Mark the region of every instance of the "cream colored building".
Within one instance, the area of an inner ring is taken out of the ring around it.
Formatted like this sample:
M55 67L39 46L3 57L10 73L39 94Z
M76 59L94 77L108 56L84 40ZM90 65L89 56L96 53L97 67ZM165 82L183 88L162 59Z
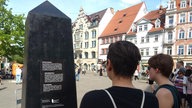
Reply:
M102 33L106 26L113 16L114 15L114 11L113 8L108 8L97 12L90 15L86 15L82 7L79 11L79 13L78 17L75 21L72 26L73 32L73 42L74 54L75 64L86 70L90 70L95 69L95 66L97 66L98 58L98 36Z

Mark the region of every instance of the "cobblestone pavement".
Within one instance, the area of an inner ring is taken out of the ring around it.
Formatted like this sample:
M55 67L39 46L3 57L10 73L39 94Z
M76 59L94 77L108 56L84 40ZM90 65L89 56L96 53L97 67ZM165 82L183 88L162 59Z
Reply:
M111 82L106 75L102 76L100 76L97 74L89 72L84 75L81 74L80 76L80 80L78 81L76 81L77 97L78 105L78 107L84 94L89 91L97 89L103 89L107 88L111 86ZM3 85L0 85L0 108L19 108L21 107L18 101L18 104L16 104L16 98L17 100L21 99L21 92L22 84L15 84L15 81L13 80L3 80ZM135 87L140 89L149 91L148 84L147 85L146 80L136 80L138 81L133 81L133 83Z

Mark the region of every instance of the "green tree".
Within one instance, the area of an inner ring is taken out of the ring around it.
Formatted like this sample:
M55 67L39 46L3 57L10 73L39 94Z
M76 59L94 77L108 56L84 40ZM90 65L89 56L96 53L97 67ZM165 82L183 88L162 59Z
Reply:
M12 13L12 9L7 9L7 3L6 5L7 0L0 0L0 56L8 58L8 60L12 61L14 60L20 62L24 61L23 60L24 48L24 28L25 30L24 21L24 15L15 15Z

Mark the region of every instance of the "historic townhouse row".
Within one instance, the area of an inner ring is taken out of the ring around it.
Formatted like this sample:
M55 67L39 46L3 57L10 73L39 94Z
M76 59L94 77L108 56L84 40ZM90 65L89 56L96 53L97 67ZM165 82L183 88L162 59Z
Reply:
M168 3L168 5L166 13L165 32L164 47L164 52L173 56L176 61L180 59L184 61L186 65L187 64L188 64L192 65L192 0L170 0Z
M77 20L73 24L73 37L74 47L75 63L89 70L94 68L103 61L107 60L108 47L110 44L120 40L125 40L130 41L137 45L140 50L142 57L141 64L143 68L141 69L145 70L147 63L148 59L153 55L160 53L165 53L173 56L175 62L181 58L186 64L192 64L192 0L170 0L168 3L166 8L161 7L160 5L159 9L148 12L147 9L146 4L143 2L140 3L122 10L118 10L118 11L114 13L113 9L109 8L95 13L91 15L86 15L81 7Z
M78 17L75 22L74 21L72 25L73 33L73 44L74 52L75 64L81 67L82 69L89 70L95 69L96 65L97 67L98 59L98 38L101 34L108 23L113 16L114 15L114 11L113 8L108 8L97 12L90 15L85 14L85 13L82 7L79 11L79 13Z

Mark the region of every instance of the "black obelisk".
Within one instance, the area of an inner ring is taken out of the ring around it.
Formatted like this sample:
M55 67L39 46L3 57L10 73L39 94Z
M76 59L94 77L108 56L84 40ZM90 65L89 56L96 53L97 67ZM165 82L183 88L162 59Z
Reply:
M64 14L49 2L46 1L41 4L29 12L27 17L26 24L25 48L24 61L24 73L22 93L22 108L77 108L76 88L74 64L73 53L72 34L71 19Z

